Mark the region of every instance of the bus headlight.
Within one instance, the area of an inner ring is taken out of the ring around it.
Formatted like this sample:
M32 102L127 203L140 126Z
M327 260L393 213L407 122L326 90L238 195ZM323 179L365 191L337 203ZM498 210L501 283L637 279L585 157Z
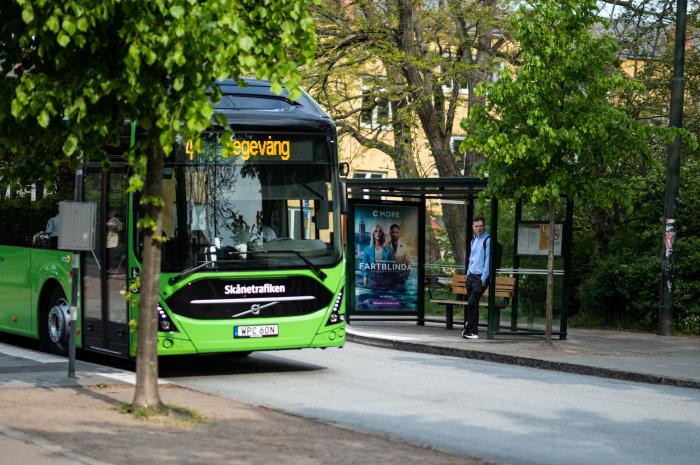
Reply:
M340 310L344 292L344 288L342 288L338 294L338 295L331 310L331 312L327 321L326 326L333 325L345 320L345 314L340 314Z
M179 331L165 311L159 304L157 308L158 312L158 330L164 332L179 332Z

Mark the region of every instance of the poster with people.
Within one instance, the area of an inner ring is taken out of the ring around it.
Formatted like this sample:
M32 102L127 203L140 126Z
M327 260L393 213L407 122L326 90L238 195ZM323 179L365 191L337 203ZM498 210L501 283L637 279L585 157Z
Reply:
M404 313L417 311L418 290L418 273L419 207L414 204L373 204L357 203L354 207L355 300L355 310L359 313L375 312L384 313Z

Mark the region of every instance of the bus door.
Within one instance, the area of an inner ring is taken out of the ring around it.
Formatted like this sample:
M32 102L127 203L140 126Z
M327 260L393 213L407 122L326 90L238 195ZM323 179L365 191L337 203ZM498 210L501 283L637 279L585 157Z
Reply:
M96 166L85 169L83 196L85 201L97 203L95 250L82 253L82 265L83 341L86 349L127 357L129 353L129 340L127 302L124 294L127 284L127 249L126 245L127 229L127 175L126 168L113 168L107 171Z

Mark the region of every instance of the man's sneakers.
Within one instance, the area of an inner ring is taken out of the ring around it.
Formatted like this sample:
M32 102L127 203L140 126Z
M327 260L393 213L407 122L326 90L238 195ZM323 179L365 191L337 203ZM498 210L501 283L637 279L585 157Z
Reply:
M478 334L467 330L465 327L462 332L462 338L469 339L478 339Z

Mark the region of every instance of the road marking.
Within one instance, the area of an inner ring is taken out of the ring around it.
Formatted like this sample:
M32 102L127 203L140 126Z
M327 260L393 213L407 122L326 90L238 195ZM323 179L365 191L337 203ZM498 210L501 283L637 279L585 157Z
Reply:
M122 372L84 372L80 374L84 375L97 376L111 379L127 384L136 385L136 377L135 373L124 371ZM157 383L160 385L170 384L169 382L159 378Z
M64 362L68 359L59 356L37 352L32 350L24 349L12 346L0 342L0 352L7 355L30 360L40 363L55 363Z
M28 360L43 364L64 364L68 362L67 358L55 355L42 353L27 349L12 346L4 343L0 343L0 354L11 356ZM136 376L134 372L122 371L115 368L115 371L107 372L103 372L80 370L76 373L80 376L97 376L115 380L127 384L136 385ZM158 381L159 385L170 384L169 382L159 379ZM10 372L14 372L14 367L8 367L5 371ZM28 371L24 368L16 371ZM39 369L30 371L44 371Z
M379 333L375 332L369 333L358 331L352 329L352 330L346 327L346 332L351 335L354 335L367 337L383 339L387 340L408 341L416 340L416 338L407 337L388 334Z

